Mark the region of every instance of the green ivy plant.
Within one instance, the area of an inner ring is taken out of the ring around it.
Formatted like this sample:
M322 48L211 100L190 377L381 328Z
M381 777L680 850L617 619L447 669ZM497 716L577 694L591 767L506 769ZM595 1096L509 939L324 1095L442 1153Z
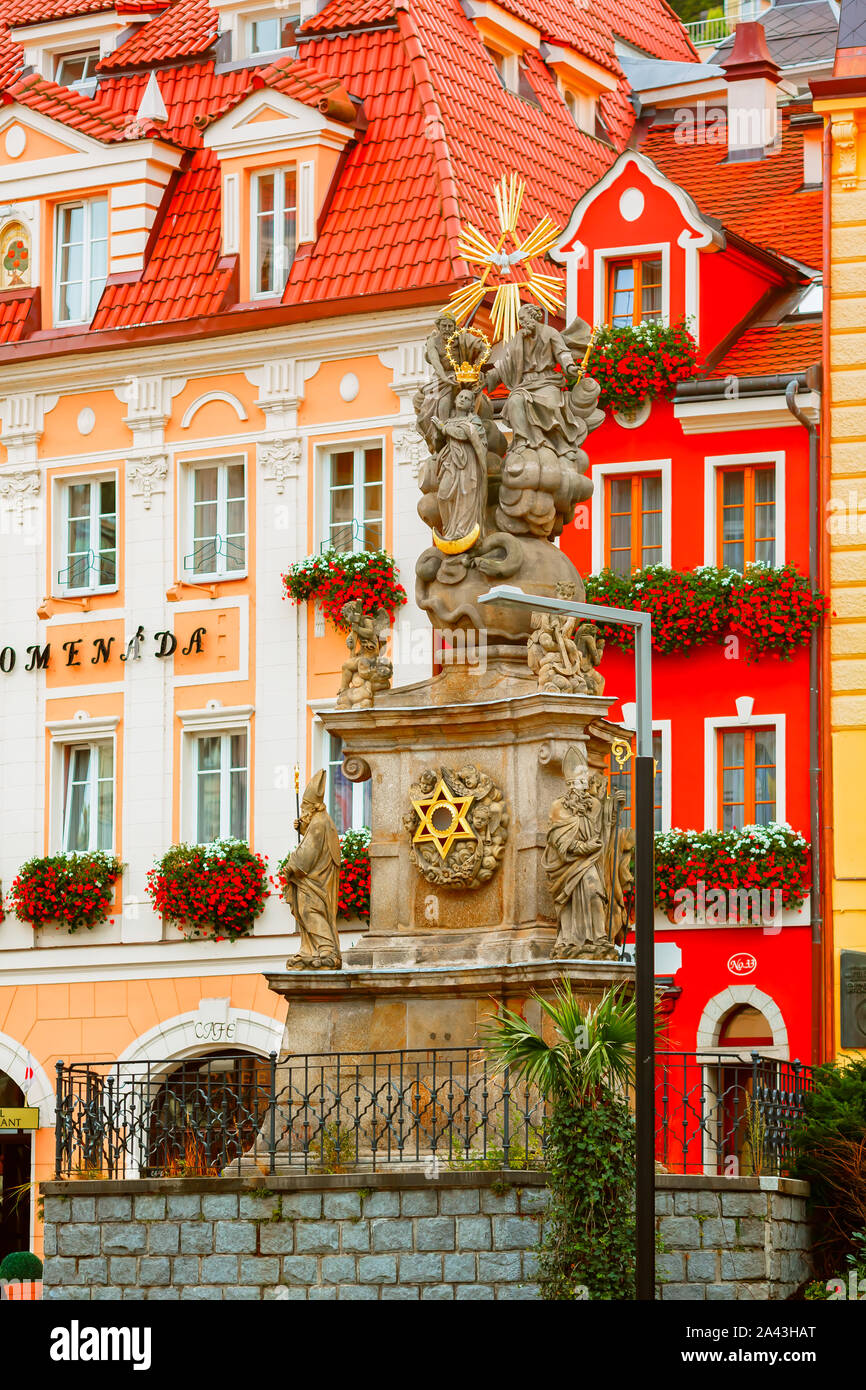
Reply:
M554 1041L550 1044L521 1016L502 1006L484 1033L484 1044L500 1069L507 1066L531 1087L537 1087L549 1104L547 1163L551 1202L538 1257L538 1283L544 1300L573 1300L584 1287L591 1299L622 1300L634 1298L635 1254L634 1188L635 1180L635 1127L625 1096L634 1074L635 1036L635 1002L616 990L608 991L596 1007L587 1007L575 998L569 980L556 989L553 999L532 996L553 1025Z

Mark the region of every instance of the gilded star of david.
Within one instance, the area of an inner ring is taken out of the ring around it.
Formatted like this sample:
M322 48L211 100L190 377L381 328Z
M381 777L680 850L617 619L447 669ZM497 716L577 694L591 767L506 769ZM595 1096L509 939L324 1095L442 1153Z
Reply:
M454 797L441 776L431 796L417 801L412 801L412 806L419 818L419 824L413 837L413 843L420 844L427 843L435 845L442 859L446 858L455 840L477 840L476 834L467 821L467 814L475 796Z

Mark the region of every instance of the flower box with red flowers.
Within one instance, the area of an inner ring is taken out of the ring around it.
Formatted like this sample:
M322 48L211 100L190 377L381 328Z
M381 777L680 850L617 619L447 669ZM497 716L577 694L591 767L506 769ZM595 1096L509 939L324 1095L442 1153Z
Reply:
M17 918L31 924L34 928L53 927L71 934L83 929L90 930L107 920L114 901L115 885L123 871L123 863L103 850L33 858L21 867L10 889L10 903Z
M657 319L634 326L606 326L596 333L587 366L587 375L597 382L601 389L598 403L601 408L630 415L646 400L671 397L678 383L694 376L697 371L697 344L683 321L670 327Z
M726 903L734 906L734 920L742 920L743 911L754 925L763 920L758 914L768 909L774 921L779 907L794 911L806 901L810 890L810 852L808 842L787 824L774 822L724 831L684 831L676 829L655 834L655 905L674 922L688 919L690 901L711 902L720 889ZM730 907L722 915L727 922L733 919Z
M171 847L147 874L147 891L157 912L189 939L234 940L250 934L256 919L263 911L269 894L266 860L242 841L226 839L202 845L179 844Z
M648 612L652 619L652 642L654 650L662 654L686 652L706 642L725 642L730 634L744 641L746 660L769 655L789 660L795 649L808 643L813 628L822 621L828 607L823 593L812 590L808 579L792 564L776 567L753 563L744 574L726 567L702 566L682 572L660 564L623 576L608 568L586 579L586 599L590 603ZM627 629L599 624L602 637L620 646L631 646L633 638Z
M369 613L383 607L393 619L397 609L407 602L407 593L400 583L394 559L385 551L346 553L327 550L293 565L283 578L286 594L296 604L311 600L320 604L326 617L337 630L349 632L349 625L342 616L343 605L351 601L360 601L363 611Z

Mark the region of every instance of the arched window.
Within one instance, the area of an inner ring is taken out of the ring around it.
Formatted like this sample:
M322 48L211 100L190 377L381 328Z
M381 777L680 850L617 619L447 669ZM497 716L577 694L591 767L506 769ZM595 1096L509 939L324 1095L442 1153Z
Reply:
M270 1092L270 1062L251 1054L238 1051L192 1058L179 1064L163 1081L151 1104L143 1170L156 1176L217 1176L252 1146L266 1113Z
M0 290L31 286L31 240L29 234L21 223L15 222L5 226L0 237Z
M771 1028L765 1016L757 1009L749 1005L742 1004L736 1006L725 1015L721 1022L719 1036L719 1048L733 1047L760 1051L775 1044Z

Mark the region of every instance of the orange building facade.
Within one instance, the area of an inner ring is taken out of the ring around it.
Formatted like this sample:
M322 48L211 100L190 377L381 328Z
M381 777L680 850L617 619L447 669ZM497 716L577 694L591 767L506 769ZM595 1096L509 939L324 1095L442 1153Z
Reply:
M191 940L153 911L146 875L169 846L238 837L276 865L294 844L294 769L329 768L331 808L342 829L365 823L363 792L340 777L340 756L317 715L335 700L345 646L310 604L296 610L284 599L283 573L321 547L390 549L410 590L415 557L426 541L415 507L423 443L415 431L411 397L428 372L423 350L433 314L468 273L455 247L461 219L490 222L495 178L509 168L528 177L527 225L548 213L561 222L627 143L634 123L619 51L695 62L684 28L658 0L628 7L606 0L584 13L553 0L520 3L378 0L273 6L247 3L3 0L0 4L0 768L0 876L8 910L0 927L0 1250L41 1247L32 1183L53 1173L56 1061L157 1060L166 1072L214 1051L266 1057L281 1041L286 1006L265 981L297 947L292 915L274 891L250 935L235 941ZM10 885L32 857L98 850L116 855L125 865L108 920L76 933L19 920L9 906ZM395 683L430 674L431 633L410 598L394 628ZM26 1106L38 1111L30 1129L2 1116ZM345 922L347 946L360 924Z

